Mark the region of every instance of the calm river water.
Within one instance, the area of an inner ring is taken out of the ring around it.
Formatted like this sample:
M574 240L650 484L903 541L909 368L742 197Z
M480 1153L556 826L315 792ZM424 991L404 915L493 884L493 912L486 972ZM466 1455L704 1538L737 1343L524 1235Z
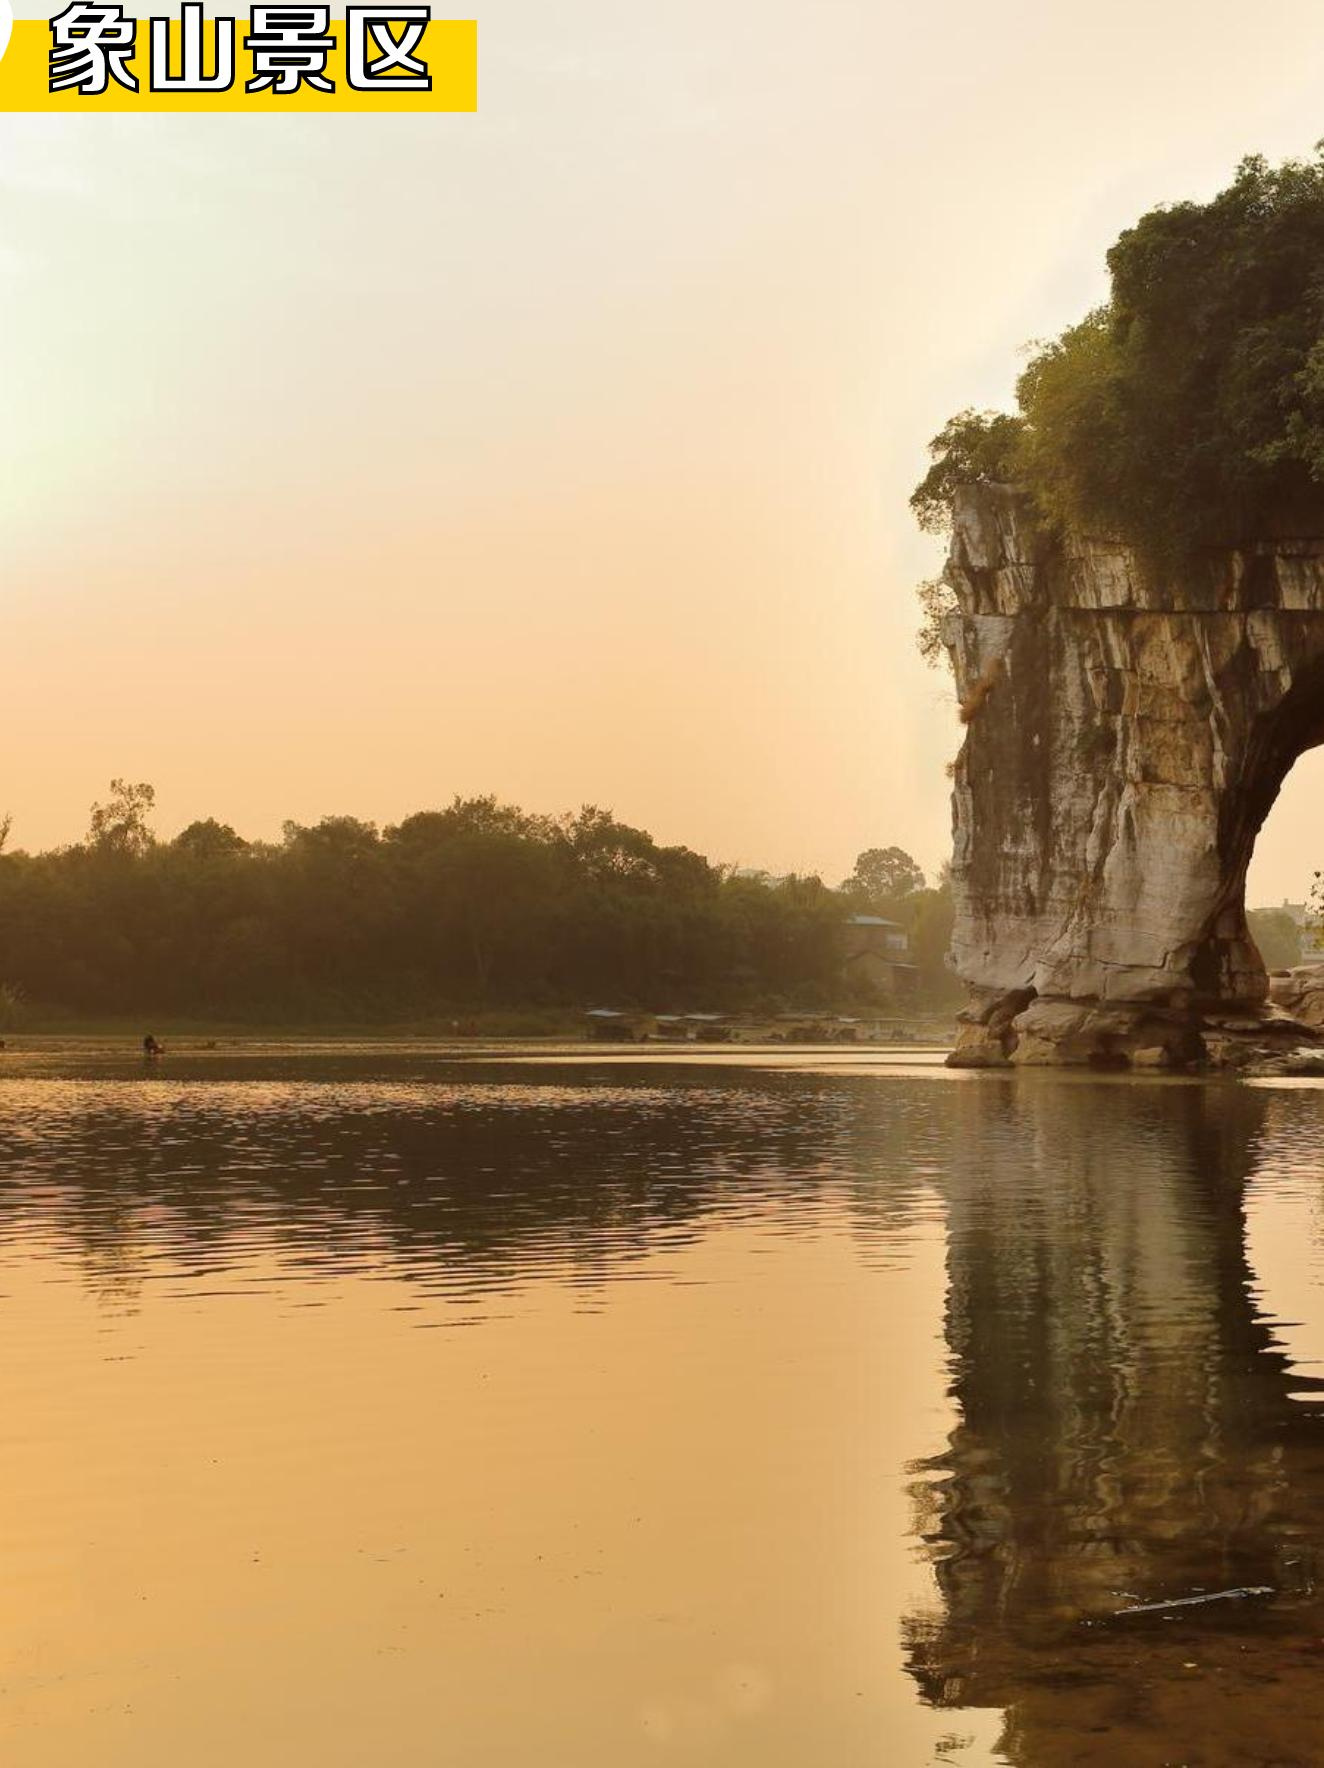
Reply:
M1324 1242L1324 1089L1313 1083L1243 1086L1042 1075L963 1075L888 1054L664 1061L590 1054L498 1059L422 1047L172 1053L154 1072L96 1049L0 1056L0 1760L9 1768L590 1768L906 1768L927 1764L1318 1764L1324 1756ZM1247 1587L1267 1592L1129 1615L1124 1610Z

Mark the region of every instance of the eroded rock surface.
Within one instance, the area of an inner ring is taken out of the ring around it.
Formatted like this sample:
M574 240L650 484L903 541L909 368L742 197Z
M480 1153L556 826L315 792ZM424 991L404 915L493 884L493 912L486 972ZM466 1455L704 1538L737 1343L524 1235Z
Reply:
M1269 980L1269 1000L1309 1027L1324 1034L1324 963L1316 963L1272 973Z
M954 965L971 992L952 1060L959 1064L1126 1063L1154 1067L1236 1067L1283 1056L1318 1037L1320 1022L1269 999L1268 977L1244 921L1244 882L1255 838L1294 760L1324 740L1324 537L1291 539L1209 555L1177 577L1159 575L1121 545L1088 540L1050 541L1013 488L975 487L958 498L948 576L959 602L945 629L968 733L954 769Z

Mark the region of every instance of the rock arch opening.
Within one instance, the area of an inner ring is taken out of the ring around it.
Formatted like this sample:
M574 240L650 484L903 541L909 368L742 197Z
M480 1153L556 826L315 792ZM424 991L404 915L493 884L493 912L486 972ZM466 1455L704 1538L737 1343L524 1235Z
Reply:
M1324 931L1318 921L1320 905L1315 895L1315 878L1324 868L1324 745L1318 742L1304 751L1292 768L1255 840L1246 888L1251 933L1268 976L1268 1001L1324 1036Z
M1284 904L1307 905L1315 873L1324 869L1324 745L1305 751L1290 771L1277 798L1257 836L1248 873L1246 899L1249 910L1281 909Z
M1324 747L1324 656L1306 663L1278 703L1252 721L1238 767L1233 769L1221 792L1218 838L1219 859L1225 878L1224 894L1205 938L1192 958L1192 972L1200 997L1211 1004L1227 1000L1256 1003L1269 997L1268 967L1247 925L1247 880L1259 841L1288 779L1302 758Z

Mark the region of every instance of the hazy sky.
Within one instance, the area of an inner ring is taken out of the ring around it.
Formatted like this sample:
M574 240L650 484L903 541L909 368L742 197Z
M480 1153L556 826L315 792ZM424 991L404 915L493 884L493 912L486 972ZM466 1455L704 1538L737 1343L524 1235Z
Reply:
M474 118L0 118L0 497L6 806L25 847L77 838L112 773L156 783L162 833L213 813L258 836L335 811L381 820L485 790L549 811L590 801L721 859L842 876L861 846L897 841L932 869L947 850L947 762L959 742L951 688L915 654L913 584L937 565L905 506L929 437L957 407L1007 400L1027 340L1059 330L1104 293L1103 250L1154 201L1213 193L1245 152L1306 153L1324 132L1324 11L1316 1L1002 4L673 0L664 5L482 0L480 113ZM1303 895L1315 864L1324 768L1301 764L1266 836L1252 896Z

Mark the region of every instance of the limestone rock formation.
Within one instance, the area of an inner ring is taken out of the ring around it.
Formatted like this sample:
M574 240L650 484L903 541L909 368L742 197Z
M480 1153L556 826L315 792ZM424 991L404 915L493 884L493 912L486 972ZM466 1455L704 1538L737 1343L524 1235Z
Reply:
M1291 1016L1318 1031L1324 1033L1324 963L1314 963L1272 973L1269 983L1269 999L1275 1004L1284 1008Z
M959 604L945 626L967 733L954 770L954 966L971 991L952 1060L957 1064L1110 1063L1162 1067L1235 1067L1286 1054L1319 1034L1269 999L1268 977L1245 923L1243 884L1256 835L1295 759L1324 740L1324 537L1280 540L1207 556L1177 576L1161 576L1121 543L1046 536L1015 488L983 486L959 494L947 576Z

